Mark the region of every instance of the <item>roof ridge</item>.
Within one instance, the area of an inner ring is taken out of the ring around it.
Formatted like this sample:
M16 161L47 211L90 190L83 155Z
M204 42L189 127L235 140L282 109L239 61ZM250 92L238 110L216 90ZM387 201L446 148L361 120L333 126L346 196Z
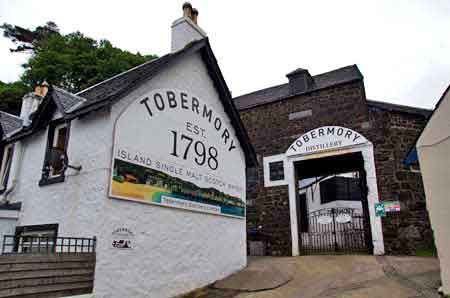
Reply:
M241 97L253 94L258 92L265 91L269 90L270 89L284 86L290 84L288 83L284 83L282 84L276 85L269 87L261 89L247 93L234 97L234 99L237 99ZM357 66L356 64L353 64L349 65L334 69L330 71L314 75L312 75L312 77L313 79L322 75L326 75L335 72L340 71L346 68L353 68L353 67L357 68ZM299 69L305 70L307 69L299 68L293 71L293 72L297 71Z
M424 108L420 107L407 105L394 103L385 101L374 100L372 99L367 99L367 101L369 104L372 103L377 103L390 105L400 107L410 108L413 109L421 110L429 112L433 111L433 109Z
M242 97L256 93L269 90L270 89L277 88L288 85L288 83L284 83L282 84L276 85L269 87L268 87L254 91L253 91L249 93L242 94L233 98L233 100L235 100L241 97Z
M335 72L340 71L347 68L358 68L356 64L351 64L349 65L348 65L337 68L334 69L329 71L317 74L312 76L313 78L319 76L324 75Z
M154 62L159 60L162 59L162 58L172 54L171 52L160 57L143 63L129 69L106 79L93 85L86 88L74 94L75 95L79 96L79 95L96 87L112 80L126 74L139 68L147 65Z
M176 51L172 52L170 52L162 56L143 63L133 67L120 73L115 75L95 84L84 89L74 94L78 96L80 96L79 95L88 91L112 80L122 76L128 73L136 70L142 67L146 66L169 56L175 55L176 54L184 50L188 47L190 47L198 43L209 39L206 37L201 39L195 40L189 43L184 47ZM91 100L86 100L89 101Z

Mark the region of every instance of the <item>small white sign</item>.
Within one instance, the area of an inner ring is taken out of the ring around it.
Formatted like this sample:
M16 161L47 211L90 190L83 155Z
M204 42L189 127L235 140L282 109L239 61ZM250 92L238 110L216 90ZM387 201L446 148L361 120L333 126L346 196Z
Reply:
M350 223L352 220L352 218L350 214L339 214L336 218L336 222L339 223Z
M332 223L332 219L333 220L331 216L327 215L322 215L317 218L317 222L324 225Z
M133 238L134 240L134 233L128 228L124 227L120 227L113 230L112 235L111 246L112 248L121 249L129 249L133 248L132 243Z

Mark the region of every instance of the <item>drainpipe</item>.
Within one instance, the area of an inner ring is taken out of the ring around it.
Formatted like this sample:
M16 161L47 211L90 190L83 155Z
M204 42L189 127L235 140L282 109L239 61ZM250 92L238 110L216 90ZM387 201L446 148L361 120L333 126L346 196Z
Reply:
M8 203L8 197L10 193L14 190L18 183L18 178L20 169L22 162L23 152L23 148L24 148L21 141L20 141L15 144L14 149L14 157L15 155L12 171L11 184L6 190L3 195L2 202L3 203Z

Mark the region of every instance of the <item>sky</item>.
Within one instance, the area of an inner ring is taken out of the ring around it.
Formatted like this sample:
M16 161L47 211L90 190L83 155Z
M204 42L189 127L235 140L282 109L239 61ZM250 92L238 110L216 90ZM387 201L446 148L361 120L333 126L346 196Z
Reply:
M234 1L191 0L192 5L199 10L199 24L208 34L212 47L232 94L236 96L287 82L286 74L299 67L308 69L314 75L356 63L363 74L367 98L369 99L427 108L433 108L450 82L450 0L420 0L326 1L320 0ZM162 56L170 51L170 24L182 15L182 1L168 0L163 1L141 0L116 1L112 0L41 0L37 1L21 0L0 0L0 24L5 22L32 29L49 21L56 22L62 33L69 33L77 30L95 39L107 39L116 46L129 51ZM18 79L22 71L21 65L28 57L24 54L13 54L8 50L14 45L7 39L0 36L0 80L10 82Z

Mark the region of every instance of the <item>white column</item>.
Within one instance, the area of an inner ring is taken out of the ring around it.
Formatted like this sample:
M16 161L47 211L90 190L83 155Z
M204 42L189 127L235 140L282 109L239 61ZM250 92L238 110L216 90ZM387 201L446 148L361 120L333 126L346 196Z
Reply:
M297 182L295 178L295 168L292 160L288 159L285 163L286 167L287 179L289 191L289 199L290 217L291 229L292 251L292 256L299 256L299 245L298 232L297 217L296 202Z
M368 192L367 196L370 221L373 245L373 255L382 255L385 253L381 218L375 215L375 203L379 203L379 198L377 186L376 173L375 166L373 149L373 145L372 144L362 149L362 152L364 160L364 166L366 173Z

